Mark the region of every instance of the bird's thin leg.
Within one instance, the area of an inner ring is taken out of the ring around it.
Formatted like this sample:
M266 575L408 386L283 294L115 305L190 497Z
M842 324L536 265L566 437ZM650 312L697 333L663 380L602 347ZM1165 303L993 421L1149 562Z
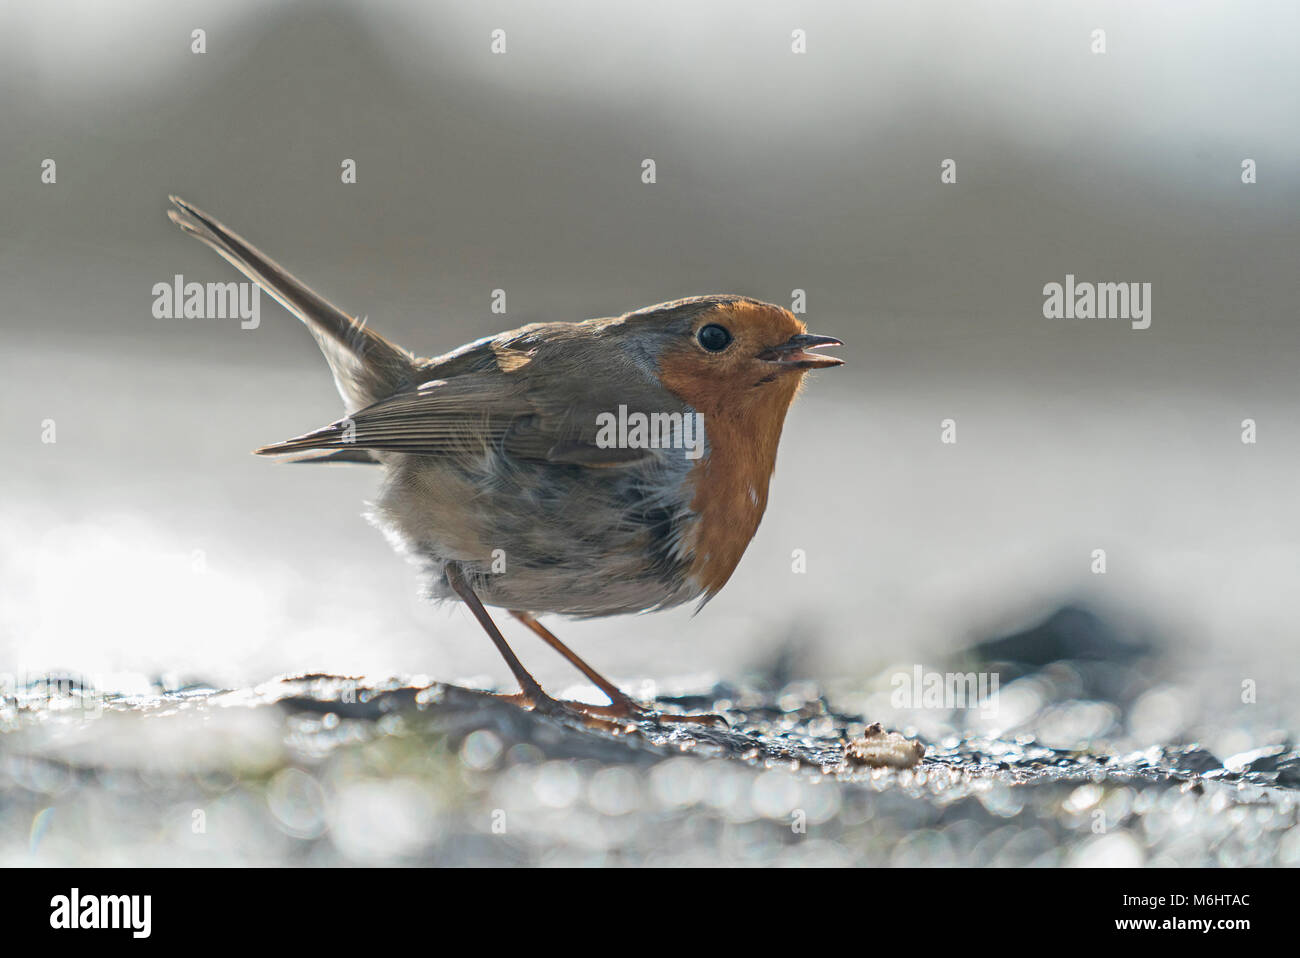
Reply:
M728 723L721 716L709 714L696 716L664 714L643 707L602 676L544 626L529 611L511 610L511 615L527 626L585 676L610 700L610 706L606 707L587 705L583 703L571 703L584 711L602 715L632 718L651 718L660 721L703 724L726 727Z
M578 719L588 726L616 733L627 732L627 715L612 707L604 709L579 703L568 703L557 700L546 694L511 649L480 600L458 570L448 566L445 575L448 583L466 604L492 640L510 668L522 690L522 697L536 711L553 717L562 715ZM509 701L520 705L519 696L504 696Z
M513 673L525 696L536 708L545 709L552 704L559 706L558 702L547 695L513 652L477 596L458 570L449 565L444 572L447 582L466 604L489 636Z
M612 706L630 711L636 710L640 707L616 686L607 680L564 644L529 612L517 610L510 610L510 614L527 626L585 676L604 694L608 697Z

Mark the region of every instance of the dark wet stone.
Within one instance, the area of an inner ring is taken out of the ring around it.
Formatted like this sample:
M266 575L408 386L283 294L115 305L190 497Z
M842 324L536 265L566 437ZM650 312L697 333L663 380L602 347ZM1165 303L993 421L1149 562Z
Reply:
M1300 789L1300 762L1280 767L1277 771L1276 785L1283 787Z
M1222 762L1207 750L1195 747L1183 750L1174 750L1170 757L1170 763L1175 769L1198 774L1222 768Z
M1252 772L1271 772L1278 771L1284 761L1285 749L1280 747L1275 754L1264 755L1252 761L1245 767L1245 771Z
M1130 663L1152 651L1150 643L1130 641L1120 637L1111 626L1091 611L1077 606L1065 606L1038 625L1019 633L978 642L972 649L984 662L996 661L1037 668L1059 661L1083 660L1119 664Z

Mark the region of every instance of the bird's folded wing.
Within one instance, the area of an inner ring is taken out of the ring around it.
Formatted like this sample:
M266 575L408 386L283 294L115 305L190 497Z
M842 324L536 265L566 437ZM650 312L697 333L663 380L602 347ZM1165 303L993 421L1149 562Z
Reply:
M490 449L523 460L600 467L625 465L642 460L648 453L645 449L607 448L597 442L598 415L606 406L587 397L557 405L554 401L538 399L536 383L492 369L429 381L412 390L395 395L305 435L256 450L259 455L280 455L311 450L372 450L431 456L475 455Z

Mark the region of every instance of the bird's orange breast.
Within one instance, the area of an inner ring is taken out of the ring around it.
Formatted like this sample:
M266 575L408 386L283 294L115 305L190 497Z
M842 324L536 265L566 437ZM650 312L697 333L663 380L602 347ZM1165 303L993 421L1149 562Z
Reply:
M710 452L694 466L688 480L694 489L690 507L697 517L687 537L687 546L692 557L688 574L705 594L713 595L727 583L759 527L767 502L769 481L775 465L775 448L769 454L764 444L745 442L742 432L716 426L709 436Z
M715 594L728 581L757 530L767 503L768 491L786 413L800 386L801 373L787 373L762 383L748 368L738 368L733 375L721 374L708 360L685 349L662 360L660 373L663 385L703 415L708 451L693 468L687 479L692 488L691 509L697 518L683 540L690 556L689 576L706 595ZM770 306L774 322L795 322Z

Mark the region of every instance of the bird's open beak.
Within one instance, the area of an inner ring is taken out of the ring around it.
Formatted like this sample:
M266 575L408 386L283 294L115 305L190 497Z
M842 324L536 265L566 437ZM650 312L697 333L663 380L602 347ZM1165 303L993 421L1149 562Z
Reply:
M759 360L775 363L787 369L807 369L836 366L843 364L843 360L833 356L812 354L806 350L827 346L843 346L841 341L833 337L811 334L796 334L783 344L765 350L758 355Z

